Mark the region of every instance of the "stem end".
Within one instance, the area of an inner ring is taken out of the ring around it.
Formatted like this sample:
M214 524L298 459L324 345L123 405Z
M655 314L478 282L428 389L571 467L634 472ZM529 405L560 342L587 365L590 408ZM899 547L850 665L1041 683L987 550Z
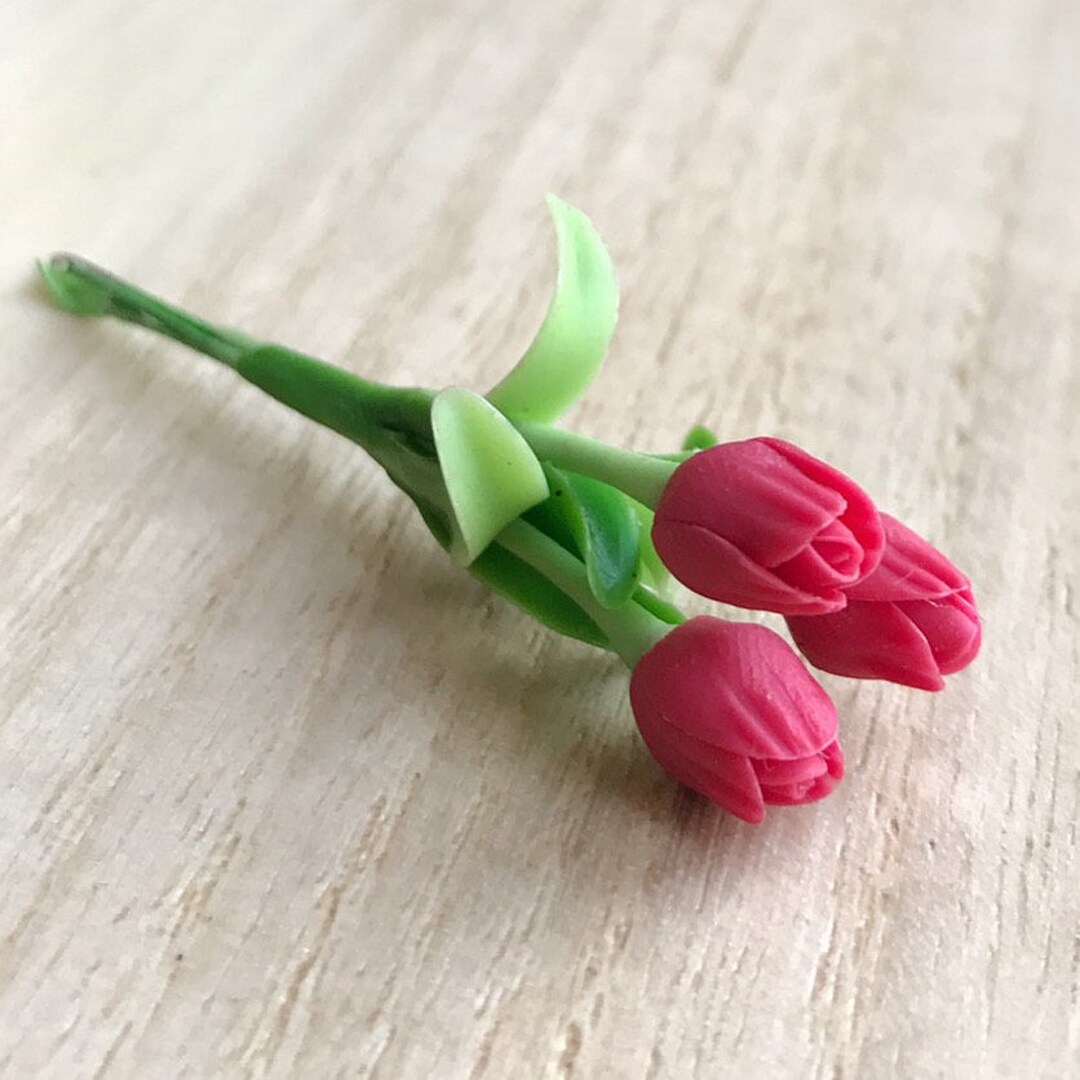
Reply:
M85 262L77 257L66 253L56 253L43 260L36 260L37 271L50 297L62 309L70 313L83 316L99 316L109 313L110 299L106 290L96 283L81 275L78 271Z

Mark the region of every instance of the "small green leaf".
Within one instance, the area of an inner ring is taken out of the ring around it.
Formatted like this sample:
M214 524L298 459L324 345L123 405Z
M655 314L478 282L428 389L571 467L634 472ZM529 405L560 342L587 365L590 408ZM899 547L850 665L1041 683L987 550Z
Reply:
M699 425L691 429L685 437L682 446L683 451L694 451L706 449L716 445L719 440L711 430L704 426Z
M651 533L654 517L653 511L639 503L633 503L640 525L639 548L639 564L641 575L659 592L666 595L672 584L673 578L656 551L651 538Z
M459 532L451 553L462 563L472 562L508 524L529 508L547 497L548 487L541 464L521 435L500 412L482 397L464 389L450 388L438 394L431 408L431 423L437 455Z
M486 548L468 568L474 576L548 627L560 633L602 648L608 647L608 639L586 612L542 574L497 543L493 543Z
M597 231L584 214L550 194L547 201L555 226L558 249L558 271L554 294L541 328L521 360L487 396L497 408L512 419L547 422L555 420L580 397L598 372L617 322L618 288L613 263Z
M556 504L585 562L590 589L604 607L614 608L626 602L638 584L639 521L629 499L618 490L592 478L547 466L545 469L552 492L552 501Z

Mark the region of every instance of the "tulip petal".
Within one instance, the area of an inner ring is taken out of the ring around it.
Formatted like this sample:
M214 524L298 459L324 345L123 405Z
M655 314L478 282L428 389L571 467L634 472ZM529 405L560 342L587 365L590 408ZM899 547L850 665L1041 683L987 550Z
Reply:
M728 728L722 741L729 750L758 758L778 761L791 760L818 752L836 737L837 717L832 701L787 644L778 638L790 656L790 663L777 664L778 656L769 656L769 668L755 671L752 661L747 664L744 678L733 683Z
M735 606L784 614L822 614L840 610L846 602L844 594L837 588L824 595L816 595L787 584L770 571L757 563L730 541L703 526L664 519L658 516L654 524L653 541L663 561L679 581L700 595Z
M762 794L765 805L785 805L792 806L809 804L821 800L834 790L838 782L827 773L820 777L803 784L794 784L786 787L770 788L763 788Z
M717 533L762 565L775 565L795 556L818 533L845 511L845 499L831 488L815 484L761 439L721 444L693 455L675 471L664 492L657 515L673 521L692 523Z
M930 691L943 690L944 683L926 637L908 615L897 605L885 603L866 603L852 600L844 611L821 617L788 617L787 622L795 643L810 663L824 671L853 678L882 679Z
M825 797L838 785L844 774L843 755L838 742L834 741L821 752L817 759L820 763L822 769L816 776L793 780L785 784L771 779L768 783L761 777L763 799L767 805L801 805L817 801Z
M828 776L838 783L845 775L845 768L843 752L839 742L835 740L822 751L827 764Z
M832 545L832 552L827 544L825 554L818 548L816 540L785 563L768 568L788 584L816 595L836 590L855 581L858 575L862 559L862 550L855 550L853 567L850 551L836 550L838 545ZM825 556L832 555L840 565L835 565Z
M746 757L728 753L688 734L660 716L657 726L639 724L640 731L653 756L674 779L749 823L757 824L764 820L764 804L759 783L751 763Z
M760 786L748 759L702 746L702 763L691 768L683 782L729 812L750 824L760 824L765 818L764 802Z
M657 713L678 720L678 726L705 743L737 755L785 762L819 753L837 737L837 716L831 700L785 641L766 627L699 616L675 629L640 660L631 680L631 699L640 725L643 713Z
M772 759L762 759L752 762L761 787L775 788L797 783L812 781L828 772L828 766L823 755L817 754L785 761Z
M915 532L888 514L882 514L881 519L885 529L886 545L880 564L872 574L847 590L850 599L882 602L937 599L956 592L970 591L970 582L945 556Z
M853 580L862 573L865 560L865 550L845 523L838 519L818 533L812 542L812 547L827 563L836 576L849 580Z
M809 479L824 487L838 492L844 500L844 510L835 516L858 538L865 555L860 573L864 576L870 574L880 562L885 546L884 524L872 500L853 480L844 473L787 441L771 437L765 437L760 440L769 446Z
M940 600L907 601L897 605L918 628L927 641L941 675L953 674L966 667L978 653L981 640L981 627L978 617L960 597L953 595Z

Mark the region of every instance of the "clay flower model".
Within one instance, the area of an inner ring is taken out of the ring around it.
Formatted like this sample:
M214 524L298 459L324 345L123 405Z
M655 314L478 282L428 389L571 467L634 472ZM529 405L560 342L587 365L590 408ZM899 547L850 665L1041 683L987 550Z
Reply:
M597 374L616 324L617 288L611 260L590 222L579 211L551 197L560 260L554 295L535 340L504 380L483 395L464 389L397 388L373 382L298 352L202 321L72 255L54 255L38 269L58 305L80 316L112 316L159 332L215 359L285 404L359 444L413 502L435 538L459 564L551 629L618 654L631 670L631 706L645 744L669 774L748 822L762 821L765 806L807 804L827 795L844 775L836 712L828 696L782 637L761 625L685 615L666 598L671 576L709 599L786 616L792 636L808 661L830 672L938 690L979 651L980 623L969 582L946 558L902 524L878 512L870 498L844 474L787 442L770 437L720 444L703 428L692 430L680 453L654 454L626 451L553 426Z
M887 540L884 555L874 571L847 590L847 604L842 610L819 618L788 617L789 630L801 651L817 667L837 674L866 679L885 679L927 690L943 690L943 676L960 671L974 659L980 646L981 628L970 583L948 560L914 532L889 515L880 514Z
M845 589L865 579L881 560L884 538L880 518L870 498L847 477L789 443L768 437L718 445L694 455L673 474L660 500L651 534L659 555L674 576L699 594L737 606L778 612L786 615L831 613L845 608Z

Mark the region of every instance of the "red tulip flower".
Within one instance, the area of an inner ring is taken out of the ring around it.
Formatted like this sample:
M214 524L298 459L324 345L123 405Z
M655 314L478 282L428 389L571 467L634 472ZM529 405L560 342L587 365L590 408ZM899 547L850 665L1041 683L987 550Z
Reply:
M773 438L755 438L743 441L720 444L694 454L679 466L665 487L656 512L652 535L659 557L678 580L701 595L736 606L772 611L787 615L820 614L841 610L847 601L843 590L866 577L877 566L884 542L879 516L870 498L847 476L788 442Z
M789 617L787 621L796 644L810 662L825 671L857 678L888 680L932 692L944 688L943 676L957 672L973 661L981 644L981 626L970 582L942 553L897 520L883 513L886 541L885 551L877 570L847 591L847 608L834 614L812 617Z
M632 674L630 690L633 711L646 745L669 774L744 820L755 824L763 821L765 805L799 805L817 801L829 793L843 776L843 757L837 739L837 717L832 701L783 639L765 627L700 616L675 628L639 660Z

